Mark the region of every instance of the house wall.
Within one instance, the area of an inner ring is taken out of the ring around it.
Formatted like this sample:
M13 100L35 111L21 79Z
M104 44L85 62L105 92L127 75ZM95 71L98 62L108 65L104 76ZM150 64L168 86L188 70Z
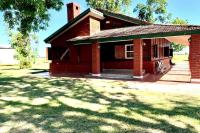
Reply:
M91 71L91 46L87 45L79 46L75 46L72 44L66 42L66 40L79 36L87 36L95 33L101 30L117 28L136 25L122 20L110 17L106 17L106 19L102 21L99 21L99 20L92 17L87 17L76 25L64 33L53 40L51 42L51 53L47 53L50 55L55 57L56 56L60 56L53 59L51 64L50 65L50 70L52 74L67 73L90 73ZM125 63L128 65L125 65L124 70L126 67L131 68L132 68L132 64L130 62L132 61L122 60L120 61L122 64ZM65 56L61 62L60 58L65 51L65 50L69 48L69 55ZM109 68L111 65L109 61L107 65L107 63L103 64L100 66L104 65ZM117 65L119 63L115 62L116 63L116 68L121 68L122 65ZM75 4L72 8L75 10ZM109 23L106 22L109 21Z
M101 44L101 66L102 64L101 68L104 69L132 69L133 67L132 59L125 59L125 46L126 44L130 44L134 42L132 41L124 41L122 42L113 42L109 43Z
M91 71L91 45L86 45L76 46L72 44L68 43L66 43L66 40L79 36L86 36L96 32L100 30L100 23L96 20L90 17L88 17L86 18L78 24L70 29L66 32L57 38L52 41L51 44L52 51L56 49L57 48L63 49L61 54L59 54L55 55L56 51L51 53L51 54L55 56L59 56L57 60L52 60L52 62L50 65L50 70L52 74L69 73L90 73ZM66 59L66 55L65 57L62 61L60 60L59 59L64 52L68 47L69 49L69 59Z
M80 46L71 46L70 49L71 50L69 54L70 58L69 61L63 61L65 62L57 61L53 60L51 64L50 65L50 70L51 74L58 74L75 73L91 73L91 45L82 45Z
M102 22L101 20L101 30L111 29L118 28L126 27L131 26L136 26L136 24L130 23L119 19L107 16Z
M66 40L79 36L86 36L90 34L90 21L89 23L90 18L88 17L86 18L76 25L70 29L69 30L58 37L51 41L51 45L54 46L66 46L67 44L66 45Z

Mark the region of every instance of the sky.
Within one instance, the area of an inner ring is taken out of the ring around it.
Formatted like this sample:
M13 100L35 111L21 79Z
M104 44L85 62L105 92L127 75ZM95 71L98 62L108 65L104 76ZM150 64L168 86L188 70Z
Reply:
M64 5L62 9L58 12L54 11L50 11L51 17L49 24L49 27L47 27L47 30L38 32L37 34L39 38L39 42L38 46L39 54L40 57L45 57L46 53L45 52L45 48L50 46L44 43L44 39L46 38L61 27L62 26L67 23L67 14L66 3L73 2L79 3L81 7L81 11L83 11L87 9L88 7L85 1L86 0L63 0L65 4ZM167 6L168 12L172 13L173 17L173 18L178 17L187 20L189 23L190 24L196 25L200 25L200 19L199 12L200 14L200 9L199 4L200 6L200 0L168 0L168 8ZM0 46L10 46L9 43L9 39L7 35L7 29L5 24L3 20L3 15L4 14L0 13ZM130 16L136 17L136 15L132 13L133 8L137 5L136 4L140 2L144 3L147 0L132 0L132 3L128 10Z

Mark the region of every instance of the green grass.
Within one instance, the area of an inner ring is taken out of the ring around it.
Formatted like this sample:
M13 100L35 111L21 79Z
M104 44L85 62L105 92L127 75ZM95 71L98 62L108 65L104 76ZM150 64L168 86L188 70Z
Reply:
M173 64L174 63L177 63L181 62L188 61L188 55L174 55L172 59Z
M152 132L166 132L177 133L200 132L200 97L196 95L189 95L179 94L142 91L135 89L127 89L125 82L118 82L110 80L87 79L81 78L43 78L33 74L47 69L47 65L38 64L41 68L34 67L34 69L20 70L15 66L0 66L0 132L11 132L9 133L22 132L26 133L33 132L50 132L54 133L61 132L93 132Z

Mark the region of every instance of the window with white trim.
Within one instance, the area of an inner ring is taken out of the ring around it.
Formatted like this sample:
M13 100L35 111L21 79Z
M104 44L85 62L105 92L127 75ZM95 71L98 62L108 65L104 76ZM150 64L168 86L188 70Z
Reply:
M133 59L134 49L133 44L129 44L125 45L125 59Z

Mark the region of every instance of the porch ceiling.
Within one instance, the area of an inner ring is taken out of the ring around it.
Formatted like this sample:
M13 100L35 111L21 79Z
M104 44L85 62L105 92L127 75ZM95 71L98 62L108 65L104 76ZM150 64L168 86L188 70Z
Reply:
M66 40L75 44L85 44L92 43L95 41L102 43L106 42L121 41L129 40L139 38L145 39L150 38L170 37L175 36L179 36L196 34L200 34L200 26L192 25L165 25L153 24L155 25L150 25L134 26L130 27L113 29L109 30L104 30L90 36L77 37L69 40Z
M183 36L179 36L167 37L165 38L169 41L172 42L179 44L186 45L184 46L189 46L190 44L189 40L191 36L192 35L185 35Z

